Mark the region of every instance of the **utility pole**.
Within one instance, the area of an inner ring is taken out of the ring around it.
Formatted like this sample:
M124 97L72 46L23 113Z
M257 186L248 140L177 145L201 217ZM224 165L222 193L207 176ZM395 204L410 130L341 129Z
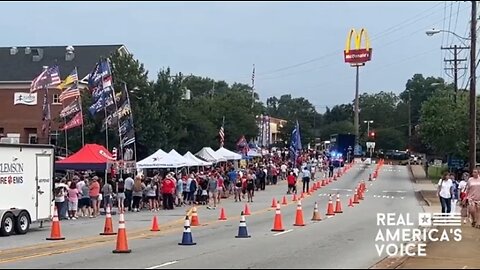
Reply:
M477 14L477 5L476 1L472 1L471 16L471 28L470 61L470 98L469 102L470 104L469 108L470 118L469 143L469 164L470 172L476 168L476 44Z
M466 58L460 59L459 60L458 55L462 50L466 49L470 49L470 47L463 47L455 45L454 46L444 47L442 45L441 50L448 50L453 53L453 59L444 59L444 63L445 62L453 63L453 68L445 68L445 70L453 70L454 86L455 94L454 99L455 103L456 103L458 91L458 71L461 70L465 70L466 68L467 67L463 67L459 68L458 65L459 63L467 61L467 59Z

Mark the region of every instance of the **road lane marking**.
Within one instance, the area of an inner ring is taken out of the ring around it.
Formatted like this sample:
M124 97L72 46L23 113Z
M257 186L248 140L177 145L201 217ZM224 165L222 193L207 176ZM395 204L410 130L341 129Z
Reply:
M329 190L336 191L346 191L350 192L353 190L351 189L345 189L337 188L333 188Z
M285 234L293 231L293 229L289 229L289 230L282 232L277 233L272 236L277 236Z
M145 269L156 269L167 266L177 263L179 262L177 261L169 261L171 262L162 263L164 264L153 266Z
M469 267L466 265L461 269L467 269Z

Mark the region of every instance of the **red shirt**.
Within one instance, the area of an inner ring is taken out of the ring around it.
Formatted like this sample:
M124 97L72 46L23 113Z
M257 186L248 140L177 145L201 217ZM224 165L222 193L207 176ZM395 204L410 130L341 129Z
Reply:
M161 189L162 193L169 193L174 194L175 192L175 188L176 188L175 184L172 180L167 178L163 182L162 187Z
M287 177L287 181L289 185L294 185L296 182L296 177L293 175L288 175Z

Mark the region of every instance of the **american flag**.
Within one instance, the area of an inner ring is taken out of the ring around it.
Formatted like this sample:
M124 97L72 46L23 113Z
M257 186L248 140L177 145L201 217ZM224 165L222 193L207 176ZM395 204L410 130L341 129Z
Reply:
M31 84L30 91L32 93L44 88L46 88L50 86L56 86L60 84L61 80L59 74L59 70L58 66L54 65L56 66L50 67L45 70L38 76L33 80Z
M222 125L219 131L220 141L220 147L223 147L224 143L224 129L223 125Z
M75 83L60 94L59 98L61 102L70 98L76 97L80 96L80 91L78 88L77 84Z

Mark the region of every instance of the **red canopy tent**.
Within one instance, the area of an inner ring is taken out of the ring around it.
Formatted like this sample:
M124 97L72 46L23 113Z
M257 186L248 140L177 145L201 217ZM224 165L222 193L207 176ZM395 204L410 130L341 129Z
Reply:
M74 154L62 160L56 162L55 168L58 170L89 170L104 171L107 169L107 165L114 162L112 155L104 146L96 144L86 144L84 147Z

